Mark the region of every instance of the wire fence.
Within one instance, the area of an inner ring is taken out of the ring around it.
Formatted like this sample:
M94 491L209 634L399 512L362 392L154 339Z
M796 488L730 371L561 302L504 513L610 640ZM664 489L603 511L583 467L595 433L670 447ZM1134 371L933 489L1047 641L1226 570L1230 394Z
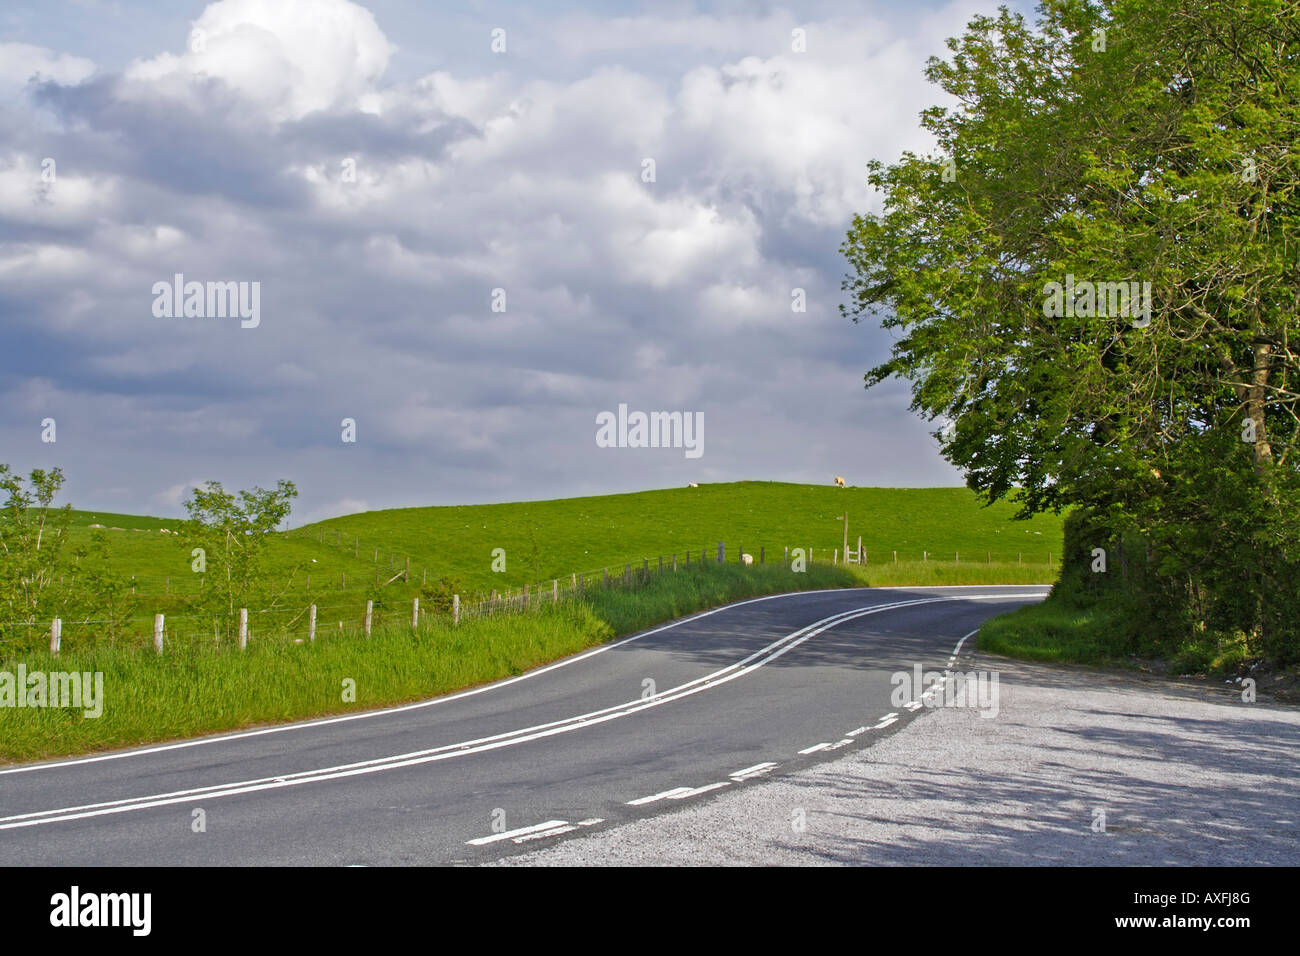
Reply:
M715 546L624 562L621 568L604 566L513 588L493 589L472 593L341 600L325 604L292 602L261 609L230 608L218 613L210 610L109 617L0 622L0 648L16 641L6 638L19 633L17 643L31 648L39 635L48 633L50 650L56 654L67 640L101 641L109 644L146 645L150 639L160 654L164 647L213 648L236 642L243 649L250 641L272 639L302 643L334 634L365 634L401 626L416 630L438 621L455 625L469 619L531 612L581 597L590 589L636 589L663 575L720 563L750 566L801 561L826 565L900 563L900 551L870 552L860 546L851 549L784 546L770 555L763 545L752 554L739 547L730 551L723 541ZM931 551L920 550L919 561L960 564L964 558L956 551L947 563ZM993 551L966 555L966 563L994 563ZM1014 563L1035 565L1018 551ZM908 552L902 552L902 562L919 560ZM1051 566L1058 554L1048 551L1046 565Z

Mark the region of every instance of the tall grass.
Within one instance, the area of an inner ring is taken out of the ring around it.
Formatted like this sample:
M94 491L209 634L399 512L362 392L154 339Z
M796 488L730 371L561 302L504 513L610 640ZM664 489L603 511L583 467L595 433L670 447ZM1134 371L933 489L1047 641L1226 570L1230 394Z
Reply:
M102 717L86 718L79 709L0 708L0 760L25 761L239 729L264 724L356 711L432 697L516 674L661 621L753 595L856 584L857 579L844 568L815 565L799 575L783 567L746 568L712 564L662 576L636 588L589 588L583 599L539 604L530 612L468 617L455 627L445 615L427 618L414 630L392 618L376 627L368 639L353 625L341 631L323 628L315 643L298 642L286 633L251 639L246 651L199 640L172 645L159 657L147 644L87 645L52 658L47 652L25 654L21 659L28 671L103 672L105 702ZM354 681L355 701L344 701L345 681ZM18 657L0 663L0 670L16 672Z

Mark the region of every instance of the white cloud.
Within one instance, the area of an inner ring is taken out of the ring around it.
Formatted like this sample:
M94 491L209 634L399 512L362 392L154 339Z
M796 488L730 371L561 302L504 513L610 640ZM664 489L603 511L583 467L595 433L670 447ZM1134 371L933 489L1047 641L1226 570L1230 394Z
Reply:
M125 74L129 80L174 92L185 87L176 81L196 81L208 77L218 79L257 105L275 120L298 119L316 110L375 108L374 85L384 72L394 50L368 10L348 0L222 0L207 7L193 25L189 49L179 56L168 53L132 63Z

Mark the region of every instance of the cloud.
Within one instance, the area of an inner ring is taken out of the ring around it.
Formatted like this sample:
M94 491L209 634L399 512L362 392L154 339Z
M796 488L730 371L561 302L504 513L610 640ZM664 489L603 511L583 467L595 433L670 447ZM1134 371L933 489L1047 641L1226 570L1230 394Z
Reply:
M74 500L99 488L137 487L137 508L176 507L175 491L198 472L235 486L297 480L302 514L324 514L345 501L387 506L435 501L535 498L737 477L813 480L851 471L858 483L955 483L899 386L863 394L862 372L882 359L888 336L839 318L840 243L853 213L871 206L864 164L925 145L915 115L936 98L920 71L969 2L902 28L849 7L807 22L807 53L791 50L786 14L540 19L511 48L559 50L574 76L530 75L525 62L484 52L477 72L439 68L413 80L388 76L396 49L369 11L346 0L220 0L197 17L201 49L144 52L117 74L41 49L39 79L0 120L13 134L0 163L0 438L15 464L64 462ZM595 413L618 406L704 412L709 421L703 460L595 448ZM191 280L260 282L263 321L253 330L231 320L153 317L151 287L179 273ZM54 409L60 417L58 446L41 446L31 416ZM357 419L357 444L340 441L341 418ZM57 180L41 181L42 157L57 160ZM807 312L791 311L792 289L804 289ZM440 32L403 41L439 49ZM506 311L493 311L495 289L504 290ZM645 159L655 160L654 182L642 178Z

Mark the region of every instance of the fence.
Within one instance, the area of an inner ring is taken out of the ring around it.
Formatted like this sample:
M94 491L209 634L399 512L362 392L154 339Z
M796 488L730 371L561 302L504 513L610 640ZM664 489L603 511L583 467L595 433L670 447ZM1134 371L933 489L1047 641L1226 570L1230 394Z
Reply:
M370 637L374 629L404 622L414 631L434 615L442 615L456 625L467 618L526 612L583 596L588 588L629 588L641 586L657 576L712 563L742 563L747 556L756 565L766 565L766 547L760 546L757 554L747 554L741 546L732 551L733 562L728 562L728 548L723 541L715 546L680 554L663 555L624 563L621 571L606 566L531 585L464 596L454 593L447 608L423 606L419 596L400 602L375 601L322 605L317 604L252 610L239 608L235 633L226 635L243 650L254 635L303 635L296 642L310 642L327 633L358 632ZM99 625L127 626L134 634L151 633L154 650L162 654L166 645L180 640L192 645L222 645L221 614L156 614L152 616L102 620L56 618L48 622L13 622L6 627L48 628L50 652L58 654L69 625L77 631ZM871 564L871 555L858 540L857 548L841 556L840 548L820 548L822 564ZM809 564L818 562L818 549L803 547L804 557ZM788 565L796 548L782 547L780 562ZM898 550L892 550L879 562L899 563ZM921 562L938 561L929 551L921 550ZM993 563L993 552L985 551L986 563ZM1017 563L1024 564L1024 552L1017 552ZM954 552L954 563L961 563L961 552ZM1048 551L1049 567L1055 554Z

